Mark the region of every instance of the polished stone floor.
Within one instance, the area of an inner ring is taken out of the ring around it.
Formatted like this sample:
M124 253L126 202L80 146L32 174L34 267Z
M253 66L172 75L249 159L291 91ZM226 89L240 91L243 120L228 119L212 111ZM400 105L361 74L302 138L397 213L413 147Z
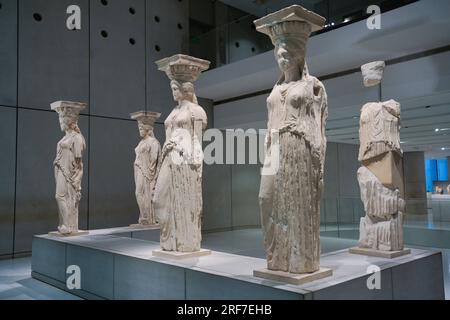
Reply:
M77 300L80 298L36 280L30 277L31 267L31 258L27 257L13 260L0 260L0 299L37 300ZM260 229L246 229L231 231L205 234L203 238L203 247L218 251L226 252L241 255L264 258L264 251L262 247L262 234ZM326 237L321 237L322 253L334 251L350 247L355 245L356 241L345 239ZM444 273L446 298L450 300L450 250L446 249L443 252Z

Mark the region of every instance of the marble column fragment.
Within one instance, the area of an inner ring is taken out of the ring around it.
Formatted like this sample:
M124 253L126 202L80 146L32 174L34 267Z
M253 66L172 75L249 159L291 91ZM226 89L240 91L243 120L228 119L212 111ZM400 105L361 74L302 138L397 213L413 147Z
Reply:
M359 135L360 139L359 160L363 165L358 171L357 175L361 193L361 199L364 205L366 215L360 220L360 228L359 247L362 248L383 251L403 251L403 213L405 209L402 161L402 152L400 142L400 104L393 100L382 102L371 102L364 105L361 111ZM372 86L381 83L384 66L384 62L375 62L362 66L362 70L365 86Z
M156 112L139 111L131 114L131 118L137 121L141 140L135 149L136 157L134 164L134 172L136 188L135 193L140 212L138 225L143 226L158 224L155 216L152 201L153 193L156 180L157 167L160 160L161 150L160 144L154 136L153 130L155 121L159 118L161 114Z
M157 61L156 63L160 71L164 71L170 80L170 84L174 100L176 104L172 111L165 121L166 137L161 156L161 161L153 198L154 209L161 228L160 235L160 243L163 251L189 253L201 251L202 182L203 154L201 138L207 123L206 113L198 103L194 90L193 83L197 80L201 73L209 68L210 62L189 56L179 54Z
M58 113L61 131L65 133L64 137L58 142L56 157L54 161L54 171L56 186L55 198L58 206L59 217L58 234L66 236L75 235L79 233L78 224L79 208L79 204L81 197L81 185L83 174L83 163L82 159L86 146L85 140L78 126L79 113L86 108L86 104L82 103L65 101L58 101L51 104L51 109Z
M270 37L274 46L274 51L281 75L267 100L268 118L268 133L266 137L266 156L261 180L259 198L262 223L268 270L296 274L313 273L320 270L320 201L322 193L326 146L325 127L328 113L326 92L322 83L309 73L305 60L307 39L311 33L321 29L325 22L324 18L297 5L293 5L255 21L256 29Z

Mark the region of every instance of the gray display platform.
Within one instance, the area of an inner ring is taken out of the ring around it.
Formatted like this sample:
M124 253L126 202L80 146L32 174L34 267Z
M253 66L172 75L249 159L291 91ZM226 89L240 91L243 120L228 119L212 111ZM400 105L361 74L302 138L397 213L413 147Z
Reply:
M291 285L253 277L253 270L267 267L264 259L213 251L210 255L182 260L170 260L152 256L152 251L159 249L159 243L143 239L159 239L159 230L130 230L130 228L91 231L89 235L69 238L52 237L47 235L35 236L33 240L32 269L32 277L87 299L299 299L444 299L442 260L441 252L435 251L412 249L410 255L389 259L350 254L346 249L322 255L321 266L333 269L333 276L301 285ZM81 272L81 289L70 290L66 287L67 267L77 265ZM380 289L368 290L367 279L374 274L367 273L373 265L380 268Z

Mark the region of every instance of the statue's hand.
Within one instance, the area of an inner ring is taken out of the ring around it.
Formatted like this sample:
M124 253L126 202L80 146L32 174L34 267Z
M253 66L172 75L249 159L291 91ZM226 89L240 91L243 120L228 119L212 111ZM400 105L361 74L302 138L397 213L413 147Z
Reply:
M162 154L164 156L168 154L175 146L175 143L172 141L167 142L163 147Z

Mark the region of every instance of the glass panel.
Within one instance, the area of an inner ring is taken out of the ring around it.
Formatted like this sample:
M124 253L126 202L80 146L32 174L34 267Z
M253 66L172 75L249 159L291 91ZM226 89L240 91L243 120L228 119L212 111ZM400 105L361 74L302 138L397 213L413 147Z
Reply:
M264 15L294 4L298 4L326 18L327 22L324 29L311 35L325 32L365 19L371 15L366 12L369 5L378 5L382 13L418 1L416 0L357 0L335 1L327 0L305 1L298 0L274 1L265 2L260 1L226 1L197 0L191 2L190 17L190 54L197 57L211 60L211 69L217 67L245 59L258 54L272 50L273 46L269 38L255 30L253 21ZM226 3L233 3L232 7Z

